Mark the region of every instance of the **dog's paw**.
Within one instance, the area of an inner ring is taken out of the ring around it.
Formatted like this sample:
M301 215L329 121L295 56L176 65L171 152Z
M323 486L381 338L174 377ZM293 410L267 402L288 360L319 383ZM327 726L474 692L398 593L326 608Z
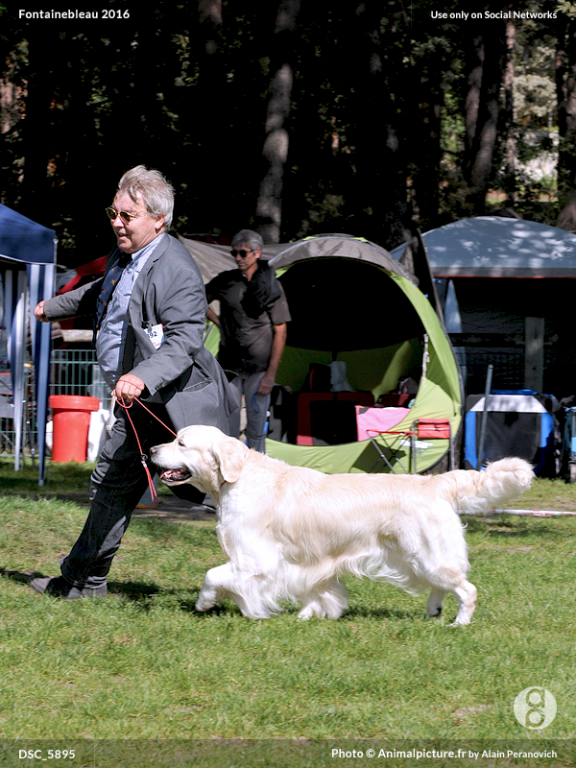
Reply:
M302 608L298 614L298 618L304 620L308 620L313 617L322 618L326 618L326 612L323 608L318 602L310 603Z
M308 620L314 616L314 612L308 605L308 607L301 609L298 614L298 618L302 620Z
M459 619L458 620L458 616L455 621L451 624L448 626L452 627L465 626L469 625L471 621L471 617L466 617Z
M209 597L201 593L195 605L195 609L200 612L207 611L215 605L217 601L216 597Z

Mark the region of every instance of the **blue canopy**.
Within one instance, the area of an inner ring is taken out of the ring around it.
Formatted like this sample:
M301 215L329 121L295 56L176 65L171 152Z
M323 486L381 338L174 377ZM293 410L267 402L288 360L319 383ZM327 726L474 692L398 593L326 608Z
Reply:
M47 264L51 265L55 263L55 232L40 225L5 206L0 204L0 254L2 259L30 264Z
M8 356L10 365L14 408L15 454L15 469L19 470L22 438L24 390L24 374L26 339L26 317L27 293L29 294L30 326L35 372L35 394L37 413L37 435L39 450L39 484L43 486L45 477L45 441L49 384L50 343L51 339L50 325L41 323L34 318L33 312L37 302L53 296L57 239L55 232L0 204L0 270L2 274L4 289L4 323L6 327L8 340Z

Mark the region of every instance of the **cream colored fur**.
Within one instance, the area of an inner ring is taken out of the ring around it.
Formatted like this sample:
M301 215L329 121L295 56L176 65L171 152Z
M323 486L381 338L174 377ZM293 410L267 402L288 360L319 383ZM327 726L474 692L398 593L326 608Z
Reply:
M228 563L209 570L195 607L204 612L225 596L232 598L245 616L256 619L267 618L280 611L279 600L301 601L300 617L340 617L348 606L346 589L338 578L346 573L392 583L414 594L430 590L427 611L429 616L439 616L445 594L452 593L460 605L454 624L469 624L476 605L477 589L465 579L469 566L462 525L456 512L483 512L515 497L529 487L533 476L529 463L515 457L494 462L483 472L457 470L440 475L339 474L331 476L311 469L295 467L252 450L212 426L190 426L180 431L176 440L153 449L153 461L164 470L161 477L169 486L187 482L212 495L218 511L217 535Z

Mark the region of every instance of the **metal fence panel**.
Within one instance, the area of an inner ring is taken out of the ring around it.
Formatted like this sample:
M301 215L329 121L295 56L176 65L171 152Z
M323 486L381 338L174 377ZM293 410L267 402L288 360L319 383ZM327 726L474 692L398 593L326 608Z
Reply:
M111 396L110 389L103 379L96 358L95 349L60 349L52 351L50 373L50 394L61 395L90 396L100 399L100 408L110 408ZM0 455L14 455L15 434L10 372L4 369L0 374ZM22 455L35 456L37 452L36 404L34 398L34 368L32 363L27 363L25 369L25 384L24 421L22 435Z

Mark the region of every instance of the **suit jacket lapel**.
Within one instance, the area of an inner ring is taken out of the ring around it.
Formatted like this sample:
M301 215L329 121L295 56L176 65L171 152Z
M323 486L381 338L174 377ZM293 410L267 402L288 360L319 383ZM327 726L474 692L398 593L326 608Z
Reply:
M149 274L159 259L164 255L170 244L170 236L166 235L163 240L153 251L137 278L132 291L130 302L130 315L133 323L137 323L139 328L143 320L142 308L146 289L149 283Z

